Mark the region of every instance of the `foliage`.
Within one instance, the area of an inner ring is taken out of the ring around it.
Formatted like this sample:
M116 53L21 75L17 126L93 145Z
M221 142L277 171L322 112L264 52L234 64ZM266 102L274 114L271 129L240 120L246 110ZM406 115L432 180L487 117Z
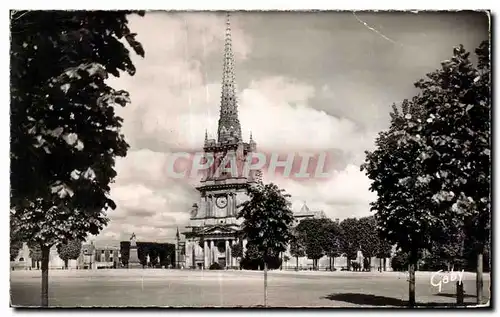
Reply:
M283 261L286 262L290 261L291 258L289 256L285 255L283 257Z
M353 260L355 259L360 248L359 233L358 220L355 218L347 218L340 223L340 227L342 235L341 243L341 247L342 253L346 256L348 260Z
M376 256L380 248L381 240L378 235L376 221L374 216L367 217L359 218L358 223L359 236L360 244L360 248L364 258L370 258Z
M243 256L243 247L241 243L237 243L233 245L232 244L231 251L231 256L234 258L242 258Z
M313 219L304 219L296 226L296 231L299 232L304 242L305 252L308 258L311 259L316 260L320 258L324 255L323 247L325 243L324 242L325 238L326 239L324 227L325 220L312 218Z
M121 41L125 40L137 54L144 56L144 51L127 25L127 15L131 11L18 11L11 14L11 187L11 228L24 239L48 247L66 240L83 239L89 234L97 234L109 220L103 211L117 207L109 197L109 184L116 175L114 168L116 156L125 156L128 146L120 132L122 119L115 114L114 105L125 106L130 100L126 91L114 89L107 84L109 75L119 76L122 70L133 76L135 69L129 56L129 51Z
M477 68L470 60L469 54L462 45L454 48L452 59L442 62L442 68L437 70L415 84L422 91L418 99L419 104L423 107L425 120L422 124L422 138L426 156L423 160L426 176L430 183L434 183L436 189L432 197L436 209L440 211L443 222L444 240L451 234L456 235L455 228L463 228L466 234L475 238L473 247L481 252L489 241L491 216L491 189L491 119L489 43L484 41L476 51L478 58Z
M264 269L264 259L262 254L259 250L258 246L253 243L249 241L246 246L246 251L245 255L241 261L241 267L244 269L251 270ZM281 264L281 260L277 254L273 252L267 256L267 264L269 269L274 269L279 268Z
M491 166L490 133L490 79L488 45L485 41L476 52L479 58L478 69L470 62L468 53L461 45L455 48L451 59L443 62L442 67L415 84L420 93L410 101L403 102L401 114L395 106L391 115L391 128L387 131L380 133L375 151L367 154L366 164L362 167L372 181L371 190L376 191L379 197L372 205L384 236L407 251L419 249L431 249L437 240L446 241L455 228L463 228L467 234L476 238L476 244L481 250L490 238L490 170Z
M421 108L412 101L405 100L401 107L401 113L395 105L391 114L391 125L389 130L381 132L376 141L377 149L372 152L367 152L366 162L362 167L372 181L370 189L377 193L377 200L371 203L372 209L376 211L375 217L378 224L381 237L391 243L396 244L406 252L414 251L431 246L430 230L441 221L435 214L431 213L432 207L429 201L424 198L429 196L429 187L422 173L421 159L422 153L421 139L418 134L421 129L415 124L423 120L420 119Z
M390 258L392 254L392 246L389 242L384 239L380 239L379 244L377 250L376 257L381 258Z
M286 250L288 242L291 237L291 226L294 220L292 212L290 208L291 204L288 200L289 195L272 183L264 185L261 181L254 185L248 191L250 199L242 204L242 208L238 216L243 218L242 230L249 243L255 246L259 254L266 260L268 256L276 255ZM251 249L247 246L247 252Z
M65 266L67 267L68 260L75 259L76 259L80 256L82 247L82 242L79 240L71 240L66 243L57 245L57 251L60 258L65 262Z
M331 221L326 221L323 226L323 236L324 236L322 248L326 255L333 258L341 256L342 252L342 231L340 226L338 223Z
M120 244L120 249L121 261L124 266L127 266L129 261L130 253L130 241L121 241Z
M29 255L32 260L37 261L41 261L42 259L42 254L40 246L36 244L30 243L28 243L29 251Z
M13 235L11 230L10 235L10 261L14 261L15 259L18 255L23 245L22 241L19 241L16 236Z
M292 230L292 236L290 240L290 253L292 256L297 258L305 256L305 252L304 239L302 235L296 230Z
M391 260L391 266L394 271L406 271L408 267L409 262L408 253L401 250L398 250L394 256Z

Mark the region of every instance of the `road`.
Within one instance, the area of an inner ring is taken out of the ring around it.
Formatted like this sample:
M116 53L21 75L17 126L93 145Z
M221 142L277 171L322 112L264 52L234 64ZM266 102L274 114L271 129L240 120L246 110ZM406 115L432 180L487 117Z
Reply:
M49 280L49 305L63 307L116 307L131 306L135 307L158 306L193 307L220 306L224 307L251 306L263 305L263 272L251 271L206 271L143 269L99 270L95 271L83 270L51 270ZM408 289L407 274L392 272L314 272L270 271L268 282L268 306L277 307L317 307L404 306L408 298ZM13 306L38 306L40 302L41 276L40 271L12 271L11 276L11 302ZM430 282L431 272L417 272L416 283L417 302L421 304L443 305L455 303L455 287L452 283L444 284L440 293ZM464 284L467 303L475 303L475 273L464 273ZM490 279L489 274L484 274L485 299L489 298Z

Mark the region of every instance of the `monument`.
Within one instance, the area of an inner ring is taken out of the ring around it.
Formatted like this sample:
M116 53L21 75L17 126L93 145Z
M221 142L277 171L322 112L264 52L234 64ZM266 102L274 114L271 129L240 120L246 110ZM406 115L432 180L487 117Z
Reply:
M130 248L129 255L128 268L142 268L142 264L141 264L138 256L138 252L137 248L136 239L135 233L133 233L130 239Z
M193 205L189 223L186 227L188 231L182 233L186 237L185 250L185 263L187 267L208 269L212 264L217 263L223 268L234 267L238 265L232 257L231 252L232 245L236 243L242 243L244 250L246 245L245 241L239 241L242 219L237 218L238 210L241 203L248 199L247 189L254 184L257 176L257 171L252 171L247 175L240 173L228 173L224 171L228 161L243 161L256 150L256 144L250 135L249 143L243 142L237 107L234 65L234 56L232 48L231 31L228 13L227 18L223 62L222 91L220 107L220 117L218 123L217 139L212 139L205 133L203 152L215 158L213 165L202 178L200 186L196 188L201 196L199 202Z

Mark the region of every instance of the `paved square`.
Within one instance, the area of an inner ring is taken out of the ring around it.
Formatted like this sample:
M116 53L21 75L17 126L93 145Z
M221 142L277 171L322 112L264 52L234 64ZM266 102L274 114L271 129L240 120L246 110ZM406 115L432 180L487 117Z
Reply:
M67 307L102 306L186 306L190 307L217 306L231 307L263 305L263 272L251 271L200 271L178 270L97 270L49 271L49 305ZM269 274L268 305L273 307L338 306L344 307L355 306L403 306L408 298L408 282L404 273L388 272L313 272L271 271ZM11 275L11 304L18 306L38 306L40 302L40 294L41 282L40 271L13 271ZM430 286L430 272L417 272L416 294L418 303L454 303L455 286L450 283L445 285L439 295L436 287ZM464 284L467 303L475 303L475 275L471 273L464 273ZM485 298L489 298L490 278L486 273L484 279Z

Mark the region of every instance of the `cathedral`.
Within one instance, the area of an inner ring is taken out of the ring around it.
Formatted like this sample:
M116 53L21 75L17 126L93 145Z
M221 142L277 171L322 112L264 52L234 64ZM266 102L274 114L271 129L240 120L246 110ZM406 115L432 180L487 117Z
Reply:
M178 240L177 254L180 259L183 253L182 261L187 268L208 269L212 264L217 263L223 268L239 267L238 259L232 258L232 247L238 243L242 243L244 255L246 250L246 241L241 239L241 225L244 219L238 219L238 206L249 198L247 194L247 189L254 184L261 175L260 171L253 170L248 173L241 173L227 172L227 163L236 162L244 162L256 152L256 144L251 135L248 142L243 141L239 119L235 85L234 56L232 48L230 20L227 15L223 64L222 89L218 126L217 139L209 139L206 132L203 149L206 156L213 158L213 163L203 176L197 189L200 195L199 201L193 204L189 222L184 233L185 241L181 245ZM326 218L323 211L311 211L305 203L300 211L294 214L296 226L300 220L310 218ZM312 260L305 257L296 260L296 266L303 268L308 268L312 266ZM343 256L336 259L335 267L347 267L347 259ZM325 268L329 266L329 258L325 256L319 260L319 266ZM293 264L284 259L283 267L287 268ZM289 250L282 256L286 259L292 257ZM361 261L361 255L358 253L358 260Z
M242 219L237 219L238 207L241 203L248 199L247 188L255 182L257 171L252 171L246 176L235 173L229 173L218 170L226 161L234 159L239 162L245 161L247 157L256 151L256 144L250 135L249 143L243 141L238 114L235 83L234 58L232 47L229 13L227 17L224 50L221 103L218 124L217 139L209 139L205 133L203 152L215 159L211 167L201 179L200 185L196 188L200 194L200 201L193 205L187 231L182 233L186 237L185 246L185 266L193 268L207 268L214 263L218 263L222 267L232 267L238 265L231 255L231 248L238 240ZM245 250L246 242L241 241Z

